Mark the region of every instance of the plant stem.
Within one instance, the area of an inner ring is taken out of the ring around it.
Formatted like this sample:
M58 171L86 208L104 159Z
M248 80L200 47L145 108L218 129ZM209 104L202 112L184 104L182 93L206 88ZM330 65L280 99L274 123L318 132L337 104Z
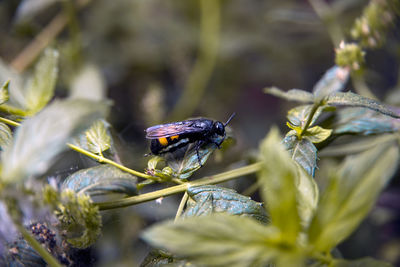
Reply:
M319 103L314 103L311 110L306 122L299 135L299 139L301 139L301 138L307 130L310 125L315 114L317 110L321 104L321 102L317 102Z
M56 267L62 267L62 265L36 240L20 223L16 222L14 222L15 225L24 238L29 244L46 262L49 266Z
M195 181L182 184L156 191L140 195L109 202L97 203L100 210L105 210L125 207L157 199L158 198L184 192L190 187L195 186L208 185L221 183L233 179L259 171L262 163L258 162L250 165L229 171L218 174L213 176L205 177Z
M25 117L28 113L26 111L19 108L14 107L7 104L3 104L1 105L0 106L0 111L2 111L11 114L19 116L21 116Z
M0 118L0 122L2 122L9 125L16 127L20 126L21 124L17 122L1 117Z
M182 198L179 206L175 217L175 221L177 221L179 217L180 217L182 213L189 196L187 192L186 190Z
M131 169L126 167L111 160L100 156L90 152L86 150L72 144L67 144L70 148L82 154L92 158L96 160L101 163L106 163L114 166L124 171L139 177L155 181L159 181L159 178L148 175Z
M197 107L201 100L216 63L219 45L220 27L220 0L200 0L200 34L199 55L186 83L185 88L174 109L169 119L170 121L177 120L190 116Z

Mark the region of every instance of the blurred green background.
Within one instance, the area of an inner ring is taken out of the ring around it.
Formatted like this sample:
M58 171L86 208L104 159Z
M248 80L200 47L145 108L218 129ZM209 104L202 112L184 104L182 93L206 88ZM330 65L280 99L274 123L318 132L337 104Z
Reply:
M10 66L23 73L29 72L32 61L22 52L38 38L47 37L50 45L59 50L61 59L57 97L64 97L72 93L105 96L113 101L113 108L108 118L117 137L122 163L135 169L144 170L147 159L142 156L149 151L143 130L152 125L199 116L225 121L233 112L238 113L230 125L236 142L227 153L216 152L210 163L198 172L198 177L243 164L252 158L260 141L275 123L285 132L285 115L291 104L263 93L262 88L274 85L284 89L298 88L310 90L326 70L334 64L335 48L339 46L334 33L339 30L350 41L350 29L368 2L364 0L301 1L224 0L216 1L126 0L61 1L51 0L2 0L0 4L0 57L4 66ZM104 214L104 234L92 253L97 265L114 266L139 265L149 249L138 237L139 232L150 223L174 216L179 200L178 196L164 199L162 205L152 202ZM367 255L400 263L400 191L397 177L384 194L370 217L340 249L347 258L359 258ZM382 48L367 52L365 79L372 92L383 100L389 91L399 87L398 81L400 49L400 29L398 21L396 27L388 33L386 44ZM249 177L250 182L243 179L233 182L229 186L243 192L255 177ZM79 159L63 167L75 169L85 164ZM64 24L57 20L59 14L64 17ZM34 50L28 50L28 54L35 56Z

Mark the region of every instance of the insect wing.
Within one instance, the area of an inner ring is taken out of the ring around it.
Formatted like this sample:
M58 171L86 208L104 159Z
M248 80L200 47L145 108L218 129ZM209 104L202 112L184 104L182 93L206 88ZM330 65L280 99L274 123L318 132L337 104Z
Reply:
M155 139L163 137L168 137L177 135L190 133L197 132L203 130L203 129L198 127L194 127L194 121L190 120L165 124L153 126L146 129L146 138L151 139Z

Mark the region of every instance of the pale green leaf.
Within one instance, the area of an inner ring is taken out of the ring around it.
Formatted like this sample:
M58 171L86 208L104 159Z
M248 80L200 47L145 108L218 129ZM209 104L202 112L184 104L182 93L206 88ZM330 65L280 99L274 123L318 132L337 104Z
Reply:
M389 267L394 266L390 264L390 263L374 259L372 258L369 257L365 258L354 260L337 259L333 260L329 266L330 267Z
M94 196L109 196L114 193L130 196L137 194L137 187L136 189L137 178L129 173L124 172L113 166L106 164L77 171L66 178L62 185L62 190L69 189L77 193L84 193L89 195L94 200Z
M2 104L8 101L9 97L9 88L10 80L8 80L1 86L0 91L0 104Z
M100 154L100 155L105 151L111 147L111 136L110 136L107 128L109 127L108 123L103 120L97 120L85 133L87 142L88 150L96 154Z
M343 90L346 83L349 77L349 73L350 73L349 69L336 66L330 68L316 84L313 89L313 93L317 102L319 102L325 98L333 93Z
M331 105L338 106L361 107L367 108L381 113L395 118L400 118L400 115L394 110L390 108L375 100L350 92L342 93L344 92L338 92L328 96L326 100L326 104Z
M288 111L287 118L290 123L295 126L299 126L299 127L303 128L307 121L312 109L313 105L302 105L294 108ZM310 124L309 126L312 126L322 113L323 112L332 109L331 107L325 106L323 105L318 107L314 114Z
M308 128L304 134L304 138L306 138L312 142L313 143L319 143L324 141L331 135L332 131L331 129L325 129L319 126L315 126L311 128Z
M297 208L297 190L295 185L298 178L297 167L295 163L292 159L289 153L281 143L281 138L277 129L273 127L267 136L262 142L260 148L260 160L262 164L258 177L261 187L261 194L263 199L266 203L272 225L280 229L284 236L282 237L287 243L292 244L296 242L300 228L300 220Z
M0 59L0 82L1 84L5 84L9 79L11 81L10 82L8 86L9 95L10 99L9 98L8 104L9 104L18 108L23 108L24 106L25 100L23 88L24 81L22 76L13 69L5 62Z
M106 90L105 81L100 71L97 66L93 65L86 65L78 72L77 76L73 79L70 90L70 98L80 98L92 100L97 101L103 100L106 94Z
M206 216L185 218L174 223L171 221L157 224L144 232L143 238L153 246L164 249L176 255L195 262L210 266L250 267L265 266L270 262L280 258L287 259L288 266L302 266L302 258L298 251L291 247L282 245L280 242L281 235L275 227L271 226L266 226L251 218L234 216L222 213Z
M318 186L315 181L315 179L302 168L298 166L299 175L298 176L299 178L296 183L298 204L298 210L302 225L303 229L307 229L310 222L317 209L318 205L319 197L319 190Z
M227 212L233 215L236 215L252 217L263 222L267 222L267 216L262 203L251 200L251 198L240 194L233 190L213 185L207 185L203 186L189 187L187 191L189 198L186 204L186 208L182 216L188 217L205 215L213 213Z
M285 137L282 142L286 149L288 150L291 157L293 159L310 175L314 178L315 172L317 165L317 150L311 141L305 138L301 139L298 138L295 131L290 131Z
M43 55L35 66L34 72L32 76L28 81L25 90L25 107L29 112L30 114L34 114L42 109L51 99L53 97L58 74L58 60L59 54L56 50L52 49L46 49Z
M287 92L275 87L269 87L271 88L266 88L265 87L264 92L290 101L295 101L305 103L312 103L314 100L314 95L309 92L303 90L297 89L292 89L288 91Z
M318 209L309 229L309 239L319 251L328 251L334 247L350 235L368 213L373 206L379 194L397 169L399 156L399 149L394 142L387 142L386 144L382 144L355 156L348 157L342 167L335 173L330 176L330 180L320 202Z
M12 140L12 134L11 129L7 126L9 125L3 124L5 123L0 122L0 150L3 151L9 144Z
M96 102L85 100L66 100L64 101L56 101L48 106L35 116L26 120L22 124L17 130L13 141L7 148L2 155L2 159L3 167L1 171L1 178L6 182L19 181L33 175L37 175L46 171L54 158L58 154L66 148L66 143L70 141L72 137L78 134L89 127L93 122L105 116L109 106L104 102Z

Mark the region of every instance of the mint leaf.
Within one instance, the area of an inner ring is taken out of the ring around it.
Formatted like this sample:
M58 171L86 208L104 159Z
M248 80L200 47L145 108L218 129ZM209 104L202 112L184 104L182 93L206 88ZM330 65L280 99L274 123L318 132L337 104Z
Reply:
M305 103L312 103L314 100L314 95L309 92L303 90L297 89L292 89L286 92L276 87L272 87L268 88L264 88L264 93L267 93L290 101L295 101Z
M282 237L286 243L293 244L296 242L300 228L300 220L297 208L297 190L295 185L298 178L297 167L289 154L281 143L281 138L276 128L272 128L267 136L262 142L260 148L260 160L262 164L258 177L261 187L261 195L267 206L271 221L271 225L275 226L284 234Z
M396 170L398 165L399 154L398 147L392 142L387 142L357 155L348 157L342 166L336 173L332 174L321 200L315 216L312 221L309 232L309 240L319 251L329 251L351 234L353 230L357 227L373 206L378 195L390 179Z

